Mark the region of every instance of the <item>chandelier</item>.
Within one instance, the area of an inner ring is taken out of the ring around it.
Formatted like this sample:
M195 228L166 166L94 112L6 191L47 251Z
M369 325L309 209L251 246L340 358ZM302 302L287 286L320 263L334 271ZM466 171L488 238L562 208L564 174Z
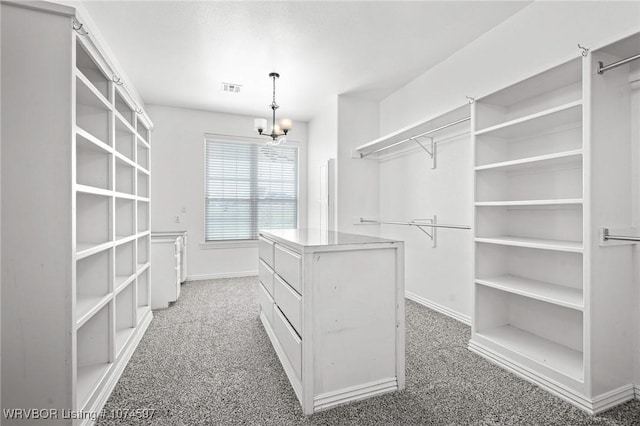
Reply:
M280 123L276 124L276 111L279 107L275 99L275 84L276 78L279 78L279 73L273 72L268 75L273 81L273 98L272 102L269 106L272 110L272 123L267 133L265 133L267 126L267 119L259 118L254 119L254 129L261 135L270 137L272 140L266 143L270 145L278 145L281 143L286 141L286 135L292 128L292 120L287 118L280 119Z

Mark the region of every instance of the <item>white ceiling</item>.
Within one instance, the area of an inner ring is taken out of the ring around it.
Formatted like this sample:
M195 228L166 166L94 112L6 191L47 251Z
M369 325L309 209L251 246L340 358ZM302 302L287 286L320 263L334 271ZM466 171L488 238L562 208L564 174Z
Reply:
M531 2L481 1L374 1L370 2L284 1L273 2L253 1L177 1L85 1L85 6L131 81L147 104L157 104L268 117L272 93L269 72L276 71L282 76L277 82L276 100L281 107L277 116L307 121L336 95L349 93L377 100L390 94L526 6ZM241 93L235 95L221 91L221 82L242 84Z

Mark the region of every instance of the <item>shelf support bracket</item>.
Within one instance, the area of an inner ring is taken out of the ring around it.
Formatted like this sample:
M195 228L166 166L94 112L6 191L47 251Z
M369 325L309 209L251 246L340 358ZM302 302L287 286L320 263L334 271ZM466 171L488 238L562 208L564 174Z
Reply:
M410 222L429 237L432 241L432 246L434 249L437 245L436 244L437 228L433 227L425 226L430 229L430 233L418 223L421 222L426 222L432 224L437 224L437 216L434 214L432 218L422 219L415 219Z
M413 137L412 139L428 154L432 161L432 169L436 169L436 146L433 138L429 137L427 138L429 141L427 146L423 145L419 140L418 137Z

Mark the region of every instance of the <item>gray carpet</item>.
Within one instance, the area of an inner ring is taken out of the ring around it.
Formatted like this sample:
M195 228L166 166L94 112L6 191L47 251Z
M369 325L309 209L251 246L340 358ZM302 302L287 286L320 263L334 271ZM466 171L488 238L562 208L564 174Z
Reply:
M590 416L567 403L487 362L467 349L470 328L450 318L410 301L406 302L406 390L335 408L305 417L257 315L257 277L250 277L186 283L179 302L167 309L154 311L155 317L105 407L106 417L98 425L218 425L235 424L268 425L547 425L640 425L640 401L634 400L597 416ZM109 418L109 412L123 409L132 409L127 419ZM152 419L136 415L135 408L156 410Z

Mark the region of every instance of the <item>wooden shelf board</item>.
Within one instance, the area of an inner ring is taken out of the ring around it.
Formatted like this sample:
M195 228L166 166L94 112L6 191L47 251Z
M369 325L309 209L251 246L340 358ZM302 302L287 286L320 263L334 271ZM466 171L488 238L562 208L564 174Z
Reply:
M127 156L116 149L115 151L114 149L114 154L118 160L123 162L133 168L137 168L138 166L132 159Z
M119 119L121 124L127 127L133 137L137 135L137 133L134 128L118 110L117 110L114 105L113 111L115 116Z
M107 304L112 297L112 293L108 293L102 296L93 296L77 295L76 300L76 329L78 329L98 312L103 306Z
M488 201L476 202L475 205L479 207L506 206L549 206L572 205L576 205L578 206L583 204L583 198L572 198L570 199L555 199L533 200L526 200L504 201Z
M487 243L511 246L534 248L559 251L574 252L581 253L583 250L583 246L581 242L544 239L505 236L498 236L494 237L476 237L475 242Z
M110 111L111 109L111 104L80 70L76 68L76 74L77 82L76 87L77 103L99 108Z
M151 308L149 305L145 305L143 306L137 306L137 323L140 323L141 321L144 317L146 313L146 312L151 310Z
M140 133L136 133L137 139L139 143L140 143L148 149L150 149L150 145L143 137L138 134Z
M579 381L583 381L583 353L560 344L551 341L527 332L513 326L508 325L477 332L478 335L503 347L535 361L572 378Z
M117 357L119 354L126 345L126 344L129 339L133 334L136 329L134 326L129 328L117 329L115 332L116 351Z
M475 132L476 136L487 134L497 137L508 138L518 138L524 135L531 135L543 130L551 129L557 126L581 122L582 116L582 101L578 100L559 106L551 108L532 114L492 126Z
M107 196L109 197L113 195L113 191L107 189L90 186L81 184L76 184L76 191L79 192L83 193L96 195Z
M117 294L124 290L135 278L137 274L133 273L135 274L127 275L116 275L114 285L114 294Z
M137 266L137 270L136 272L138 275L148 268L150 266L150 262L145 262L147 263L138 263Z
M574 150L525 158L494 163L476 166L475 171L490 170L510 171L519 170L525 170L531 168L541 168L556 167L575 163L581 166L582 158L582 149Z
M95 391L97 383L101 381L108 372L109 367L113 364L109 363L102 363L77 367L77 381L76 392L78 407L84 407L94 391Z
M578 289L512 275L503 275L486 278L476 278L476 283L482 285L542 301L577 310L583 310L583 292Z
M77 135L81 137L94 144L100 148L110 153L113 153L113 149L109 145L92 134L77 124L75 127L76 136Z
M135 195L122 192L113 191L116 198L132 200L136 200L137 198Z
M406 139L453 122L460 120L469 116L469 106L465 105L446 114L429 118L407 126L369 142L356 147L354 151L363 153L374 151L381 148L393 145ZM449 128L437 133L443 133L455 131L455 129L469 129L470 125L469 120Z
M134 240L136 239L136 235L134 234L126 237L117 238L115 242L115 246L118 246Z
M108 242L99 243L77 242L76 245L76 259L79 260L86 257L90 256L104 250L108 249L112 247L112 241L106 241Z

